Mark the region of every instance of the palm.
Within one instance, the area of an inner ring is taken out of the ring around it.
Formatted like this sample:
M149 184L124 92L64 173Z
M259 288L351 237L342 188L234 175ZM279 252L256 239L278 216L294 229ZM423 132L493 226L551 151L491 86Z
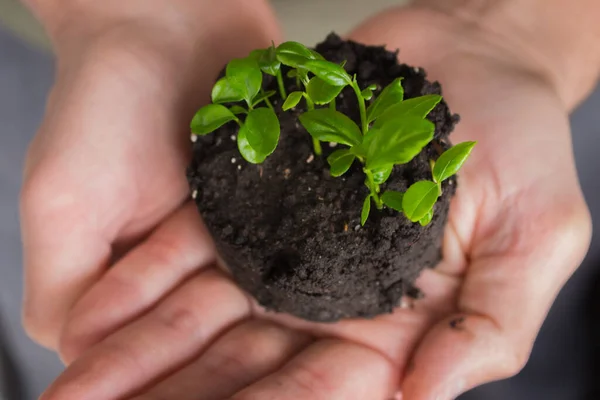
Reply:
M141 398L222 399L238 394L238 399L384 399L392 396L400 385L409 400L417 400L440 396L444 400L475 384L511 374L523 364L535 333L523 327L541 324L552 297L569 274L541 275L542 270L557 270L581 256L578 246L558 246L565 234L555 210L569 213L581 200L570 156L567 116L548 87L520 70L500 67L487 57L457 53L440 60L409 49L407 55L444 84L444 94L451 107L463 117L453 140L479 140L476 149L461 174L444 241L444 259L437 269L425 271L417 284L427 296L408 307L372 320L352 320L329 325L309 323L259 310L213 263L214 254L194 208L188 203L164 220L149 238L120 261L75 307L63 336L62 355L72 361L90 346L48 393L60 398L83 396L88 399L106 399L145 393ZM177 207L182 195L181 165L174 151L154 155L157 145L149 141L131 144L130 165L169 165L169 173L149 170L124 171L127 178L135 178L135 202L122 212L131 215L131 232L143 232ZM366 41L376 36L377 28L364 28L356 34ZM157 182L162 173L167 179Z

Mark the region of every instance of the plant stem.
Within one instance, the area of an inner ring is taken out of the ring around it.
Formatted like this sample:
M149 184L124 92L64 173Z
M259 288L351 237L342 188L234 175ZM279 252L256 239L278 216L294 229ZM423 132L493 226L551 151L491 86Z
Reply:
M365 101L361 93L361 91L357 81L356 82L356 76L351 86L354 90L356 94L359 105L360 114L362 126L362 131L363 135L366 135L368 131L368 125L366 115L366 108Z
M265 98L265 102L270 109L274 111L275 111L275 110L271 102L268 98Z
M287 94L285 89L285 85L284 85L282 73L280 68L276 76L280 94L282 98L283 101L285 101L287 97Z
M275 111L275 110L271 102L268 97L266 97L263 99L266 104L271 110ZM264 95L264 91L261 87L260 93Z
M318 139L312 138L314 151L316 155L320 156L322 153L322 149L320 141ZM314 103L313 102L308 95L305 92L304 96L307 104L307 109L310 111L315 109Z
M366 174L368 183L367 186L369 189L371 193L371 195L376 204L377 208L381 210L383 207L383 202L380 197L379 195L380 189L379 185L375 183L374 179L373 174L369 169L365 168L363 168L364 173Z
M329 103L330 109L332 109L334 111L338 110L336 108L336 100L335 98Z
M322 154L322 149L320 141L314 138L313 139L313 146L315 154L319 156Z

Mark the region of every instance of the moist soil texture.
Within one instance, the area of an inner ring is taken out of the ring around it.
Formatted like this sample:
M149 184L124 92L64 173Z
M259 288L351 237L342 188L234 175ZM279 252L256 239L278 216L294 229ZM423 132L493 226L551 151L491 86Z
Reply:
M422 270L436 265L441 257L441 242L450 202L456 188L456 180L452 178L444 182L443 193L435 207L433 221L426 227L411 222L396 211L372 207L370 216L364 227L360 226L361 206L368 193L360 165L357 161L346 174L338 178L330 177L326 156L336 149L323 142L323 156L314 156L311 137L297 121L305 102L289 112L281 112L282 101L277 94L271 98L280 120L281 136L277 150L260 165L249 164L239 154L235 140L238 127L234 122L207 136L199 137L193 145L193 159L187 171L188 180L199 211L214 239L218 252L240 287L254 296L261 305L272 311L288 313L307 320L330 322L345 318L368 318L391 311L400 304L402 296L418 297L420 291L412 285ZM426 80L425 70L398 63L398 53L386 51L383 47L368 46L344 40L332 34L315 48L328 60L335 62L347 61L345 68L351 74L356 74L362 88L374 83L383 88L398 77L404 77L405 98L441 93L440 84ZM448 137L459 117L452 114L443 100L427 117L436 125L435 138L411 163L395 167L391 177L381 188L404 191L414 182L431 178L429 160L437 158L449 145ZM358 105L353 91L347 87L337 101L337 110L349 116L360 125ZM267 90L278 90L275 80L265 75L263 86ZM288 93L296 89L294 79L285 79Z

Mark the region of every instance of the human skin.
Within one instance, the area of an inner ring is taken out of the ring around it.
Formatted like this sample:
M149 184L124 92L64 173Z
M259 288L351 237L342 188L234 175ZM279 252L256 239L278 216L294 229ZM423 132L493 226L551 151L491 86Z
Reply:
M402 62L425 67L431 78L441 81L447 102L462 117L452 141L478 140L478 144L460 175L460 187L453 202L440 266L424 272L417 284L428 295L413 306L372 320L351 320L333 324L316 324L261 311L216 265L213 246L188 196L183 170L187 160L187 125L194 110L208 98L208 89L219 68L229 59L280 38L269 8L260 1L149 1L113 2L63 2L62 12L56 12L57 1L31 4L54 37L59 68L46 117L29 153L22 202L23 233L26 261L25 327L34 339L59 353L69 368L44 394L43 400L164 399L389 399L401 392L404 400L448 400L479 384L513 375L524 366L540 326L554 298L584 256L590 239L590 218L578 184L571 147L568 113L591 91L599 72L600 54L595 54L600 33L592 17L600 15L600 7L590 0L572 4L565 1L426 1L406 9L391 10L367 21L350 35L354 40L401 49ZM465 320L455 329L449 325L458 318Z

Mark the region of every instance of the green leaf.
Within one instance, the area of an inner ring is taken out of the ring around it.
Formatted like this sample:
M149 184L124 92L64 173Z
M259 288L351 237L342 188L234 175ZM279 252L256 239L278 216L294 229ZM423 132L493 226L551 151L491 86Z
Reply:
M395 191L387 191L382 195L381 199L386 206L399 212L403 211L402 203L403 201L404 193Z
M230 81L225 77L223 77L216 82L212 90L211 97L213 103L218 103L218 104L235 102L243 100L244 96L241 92L231 85Z
M267 155L265 154L260 154L253 149L248 142L246 135L247 131L246 125L244 124L239 131L237 137L237 143L240 153L244 159L251 163L256 164L262 163L266 159Z
M354 146L361 143L362 137L359 127L350 118L343 114L329 108L322 108L309 111L303 114L299 117L301 123L310 134L316 139L321 141L334 142Z
M308 70L315 75L331 85L336 86L344 86L352 84L352 77L346 72L344 68L337 64L328 61L320 60L308 61L304 66Z
M276 52L277 59L283 64L293 68L297 68L305 64L307 61L316 59L316 57L310 49L300 43L292 41L288 41L281 44L277 47Z
M469 156L476 143L477 142L472 141L468 142L463 142L452 147L443 153L436 162L433 168L433 177L435 182L441 182L447 179L457 173Z
M373 92L372 89L368 88L366 88L361 92L361 96L366 100L371 100L373 96Z
M237 115L240 114L247 114L248 112L246 109L240 106L236 105L232 106L229 109L232 113Z
M257 108L250 111L244 123L245 131L245 135L249 144L256 152L260 156L267 156L272 153L275 149L279 140L280 132L280 126L279 121L274 111L269 108Z
M393 169L393 165L388 165L390 166L385 166L372 171L374 180L375 183L380 185L381 184L385 183L391 174Z
M312 55L312 59L317 60L325 60L325 59L321 54L316 51L312 49L309 49ZM342 63L344 64L347 62L345 61ZM342 67L344 66L343 64Z
M425 226L429 224L433 218L434 212L433 207L423 218L419 220L419 223L422 225L420 226Z
M307 70L303 68L299 68L298 70L297 68L297 73L300 80L306 85L308 82L309 81L308 76L308 70Z
M297 106L303 96L303 92L297 91L296 91L289 94L282 107L283 110L286 111Z
M330 166L330 172L333 177L337 177L343 175L351 166L355 159L355 155L350 152L348 148L335 151L328 156L327 160Z
M255 49L250 52L249 57L254 59L258 61L259 58L263 55L266 50L267 49Z
M367 154L368 146L370 146L374 139L374 136L378 134L381 130L376 128L372 128L362 137L362 143L351 147L351 152L363 160L367 158Z
M398 78L388 85L368 108L367 111L367 119L369 123L375 120L392 107L402 103L404 96L404 90L402 84L402 78Z
M335 86L328 83L322 79L318 77L313 77L309 82L306 88L307 93L314 103L321 105L327 104L337 97L343 88L343 86Z
M262 51L259 55L257 59L260 69L264 72L275 77L279 71L281 66L281 62L277 58L276 48L272 46L267 49Z
M407 218L413 222L417 222L426 216L431 211L437 200L438 196L438 188L437 184L431 181L419 181L409 187L403 197L402 206L404 212Z
M411 116L421 118L425 118L442 99L442 97L438 95L428 95L406 100L387 109L377 120L374 125L375 127L383 125L389 120L398 118Z
M248 104L251 104L253 99L260 90L262 83L262 74L260 69L256 60L251 57L231 60L226 68L226 75L230 84L235 90L241 94Z
M288 71L286 75L289 78L295 78L299 75L298 74L296 69L292 69Z
M273 89L272 91L268 91L263 93L259 93L253 100L252 102L252 106L254 107L266 99L267 99L277 93Z
M404 164L412 160L433 138L435 127L433 123L427 120L414 117L408 117L391 120L378 130L376 128L373 134L367 134L362 146L366 149L367 167L372 170L391 165L400 164Z
M369 216L371 207L371 195L370 195L365 198L362 209L361 214L361 226L364 226Z
M236 119L235 115L227 108L225 106L217 104L208 104L200 109L195 115L192 120L190 126L192 133L199 135L205 135L214 131L226 123Z

